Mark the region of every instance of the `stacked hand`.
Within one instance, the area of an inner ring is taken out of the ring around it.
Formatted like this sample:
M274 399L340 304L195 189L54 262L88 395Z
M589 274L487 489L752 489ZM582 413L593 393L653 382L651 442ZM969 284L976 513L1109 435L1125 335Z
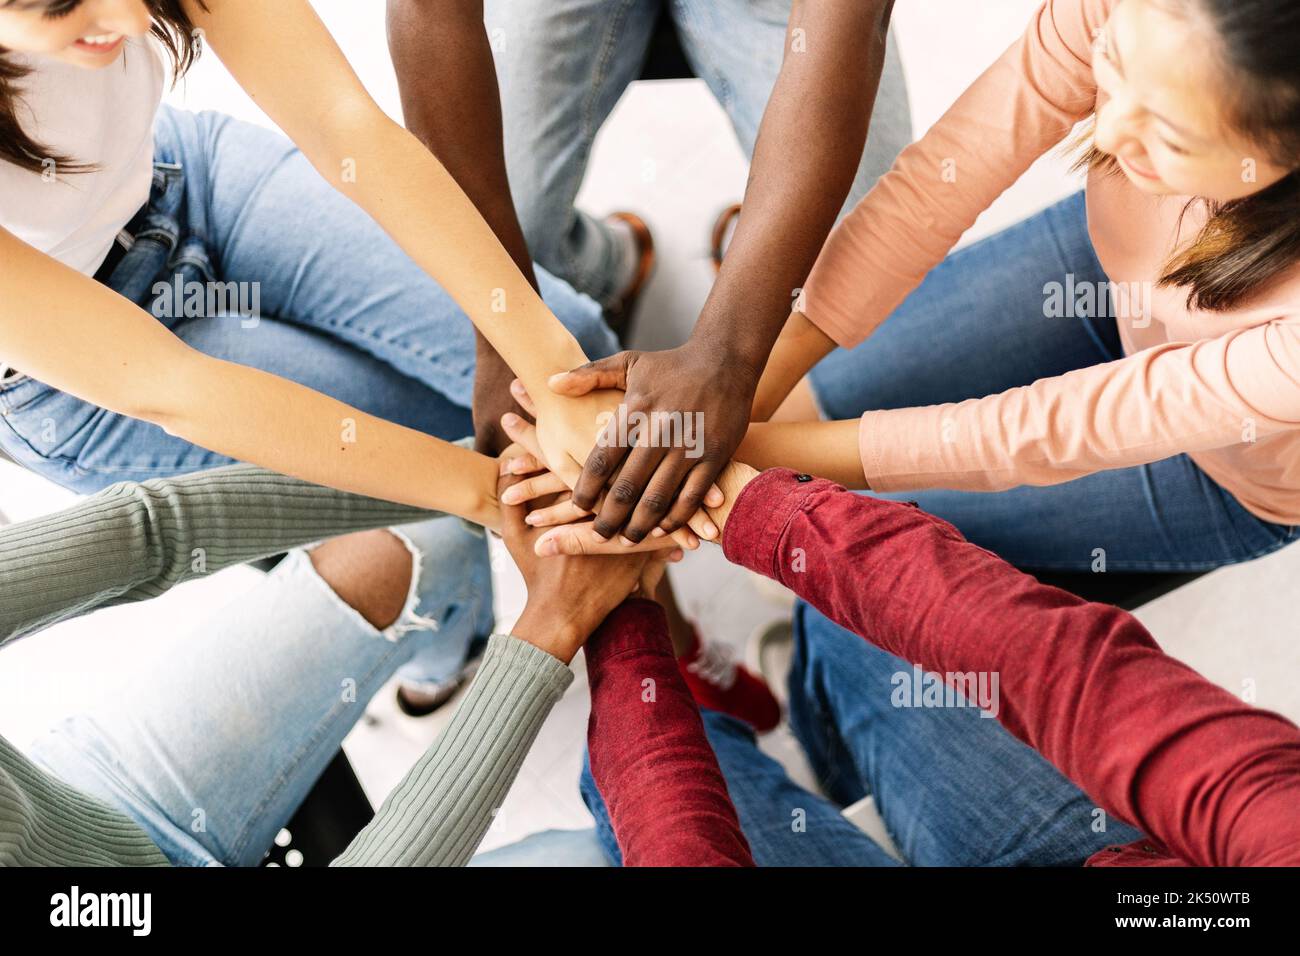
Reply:
M610 540L597 531L589 513L573 505L566 481L547 466L548 456L541 444L541 427L532 425L517 415L507 413L502 420L502 428L513 443L501 456L501 471L519 479L501 490L502 508L530 505L524 520L526 525L540 530L533 540L535 554L544 557L558 555L624 555L654 548L676 547L675 536L668 536L660 529L655 529L648 538L635 545L621 540ZM743 463L733 462L720 475L719 506L707 508L706 517L715 529L723 528L737 497L759 472ZM517 396L526 407L532 406L527 395L521 392ZM699 547L696 539L689 547Z
M523 574L528 594L527 605L512 633L567 663L609 613L627 598L636 594L653 595L667 562L680 560L684 553L678 548L650 553L627 552L600 557L588 556L538 558L536 544L543 531L527 523L528 505L504 503L509 491L522 480L514 475L502 475L498 488L502 501L502 534L508 549Z
M699 533L698 517L702 506L717 507L722 503L716 483L745 436L758 380L758 374L731 353L694 342L662 352L625 352L552 377L550 391L576 403L598 396L616 394L629 415L672 417L681 442L634 442L610 428L591 454L576 458L582 476L571 484L575 506L598 513L594 529L607 539L620 532L631 542L640 542L656 529L671 533L688 524ZM544 431L550 426L539 418Z

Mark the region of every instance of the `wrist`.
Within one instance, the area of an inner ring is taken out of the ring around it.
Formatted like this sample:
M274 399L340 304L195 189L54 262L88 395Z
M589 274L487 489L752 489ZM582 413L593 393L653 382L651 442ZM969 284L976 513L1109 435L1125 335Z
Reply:
M589 635L572 617L571 610L529 600L512 633L517 638L535 646L566 664L570 663Z
M701 355L701 361L715 367L727 369L734 374L738 373L739 384L748 386L751 398L757 387L768 352L762 345L743 341L743 336L737 336L734 331L735 323L716 321L706 324L703 317L683 348Z

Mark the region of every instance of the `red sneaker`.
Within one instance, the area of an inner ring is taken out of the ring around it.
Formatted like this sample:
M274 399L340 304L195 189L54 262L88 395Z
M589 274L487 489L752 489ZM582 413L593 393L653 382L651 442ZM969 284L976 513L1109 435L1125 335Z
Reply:
M679 669L697 704L702 707L728 714L748 723L758 733L765 733L775 729L781 718L780 705L763 680L734 661L730 650L727 646L703 643L695 632L693 648L678 658Z

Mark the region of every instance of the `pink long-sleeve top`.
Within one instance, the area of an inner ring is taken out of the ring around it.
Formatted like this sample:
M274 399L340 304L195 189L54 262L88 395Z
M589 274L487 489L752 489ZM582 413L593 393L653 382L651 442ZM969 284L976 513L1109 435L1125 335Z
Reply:
M1206 220L1204 206L1185 197L1149 197L1118 174L1093 171L1087 181L1089 234L1107 276L1122 289L1148 290L1115 310L1126 357L982 398L945 405L865 412L858 439L869 486L881 491L937 487L992 491L1024 484L1051 485L1101 470L1144 464L1186 452L1213 479L1262 520L1300 525L1300 268L1290 271L1229 312L1188 309L1186 290L1155 285L1172 253L1195 237ZM896 164L831 236L805 287L802 306L809 320L846 348L862 342L944 258L981 212L1098 107L1098 89L1092 70L1092 49L1118 0L1046 0L1023 37L971 86L927 134L901 154Z

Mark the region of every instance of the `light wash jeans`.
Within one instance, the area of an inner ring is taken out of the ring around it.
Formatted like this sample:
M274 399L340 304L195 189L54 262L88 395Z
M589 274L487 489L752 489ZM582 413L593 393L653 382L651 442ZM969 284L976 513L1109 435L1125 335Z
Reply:
M625 271L620 259L624 252L606 225L574 207L596 135L628 85L639 77L657 18L665 9L672 16L693 70L706 83L728 115L745 154L751 157L760 123L782 63L791 0L486 0L485 21L494 43L503 107L506 158L514 200L529 247L539 263L606 305L617 295L616 278ZM845 208L850 209L892 165L899 152L911 142L911 118L901 60L892 37L863 160Z
M473 606L472 595L463 594L465 566L473 563L482 543L448 516L400 529L419 561L406 607L396 624L381 633L332 591L315 571L306 552L296 551L220 613L180 630L165 656L146 662L93 708L56 726L29 749L31 759L63 781L114 806L138 823L174 865L256 866L302 802L372 698L400 664L437 644L442 631L460 629Z
M866 341L852 350L837 350L815 367L810 378L819 407L828 419L852 419L868 410L930 405L982 397L1080 368L1123 358L1113 308L1085 318L1044 316L1044 285L1073 278L1078 289L1090 282L1105 295L1108 279L1097 258L1088 233L1084 196L1081 192L1016 225L948 256ZM1091 571L1095 549L1103 548L1108 572L1200 572L1262 556L1295 541L1300 529L1260 520L1200 470L1188 456L1180 455L1150 464L1100 472L1048 488L1024 486L996 493L931 490L880 495L884 498L911 501L958 527L968 539L1024 569Z
M792 781L782 766L759 750L752 729L732 717L705 710L704 724L756 863L761 866L899 866L898 861L842 815L842 809L872 794L890 836L909 866L1079 866L1104 847L1142 840L1140 831L1099 811L1094 802L1036 752L972 706L896 708L891 701L894 674L911 674L912 666L842 628L801 602L795 612L795 651L789 678L789 720L826 797L811 793ZM580 789L597 822L596 833L611 863L621 860L606 808L586 765ZM591 837L566 839L563 850L575 860L586 859Z
M155 127L155 177L151 201L128 227L135 243L106 281L113 290L155 314L175 334L199 351L292 379L377 416L452 441L472 433L470 407L475 359L473 325L455 303L357 206L329 186L291 142L276 133L214 113L191 113L164 107ZM80 493L92 493L118 481L167 477L229 464L230 460L148 424L102 409L26 377L0 384L0 447L23 466ZM486 544L479 540L459 548L464 560L444 565L449 583L473 608L459 629L445 628L438 646L402 674L411 681L438 681L455 675L473 638L486 635L492 628L492 596ZM539 279L547 303L593 358L613 353L618 345L595 303L540 270ZM248 303L255 287L260 313L254 321L225 313L188 315L173 307L177 283L243 282Z

